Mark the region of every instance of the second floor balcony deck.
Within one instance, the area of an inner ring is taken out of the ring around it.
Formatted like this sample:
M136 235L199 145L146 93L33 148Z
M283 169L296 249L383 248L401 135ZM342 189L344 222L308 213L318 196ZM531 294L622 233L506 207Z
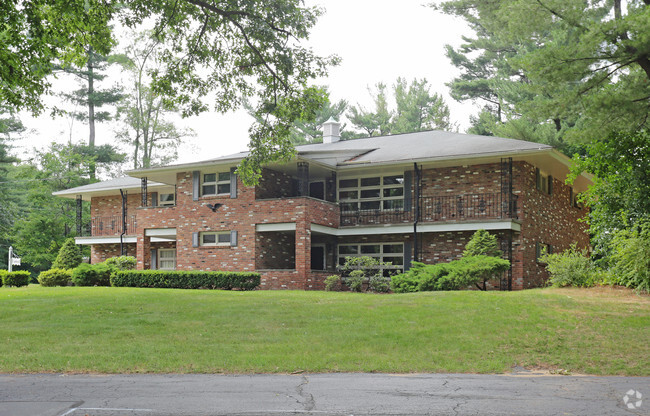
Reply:
M431 196L421 197L418 202L412 200L411 207L387 210L371 209L367 210L341 211L340 227L372 225L412 223L416 221L416 212L418 215L417 221L421 223L472 221L508 219L517 219L516 195L498 193L484 193L457 195Z
M101 237L118 236L122 234L124 227L124 221L121 215L113 215L115 216L97 217L93 217L90 222L90 224L83 229L83 236L90 237ZM125 235L136 235L136 228L137 224L135 215L126 215L126 230Z

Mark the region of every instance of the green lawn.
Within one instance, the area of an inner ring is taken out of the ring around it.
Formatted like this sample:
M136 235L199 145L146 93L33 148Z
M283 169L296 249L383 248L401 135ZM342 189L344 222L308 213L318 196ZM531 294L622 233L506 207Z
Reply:
M266 291L243 292L120 288L46 288L33 285L25 288L0 288L0 372L81 372L242 373L307 371L312 372L508 372L514 365L568 370L573 373L633 375L650 375L650 298L629 291L610 289L549 289L514 292L447 292L389 295L319 292Z

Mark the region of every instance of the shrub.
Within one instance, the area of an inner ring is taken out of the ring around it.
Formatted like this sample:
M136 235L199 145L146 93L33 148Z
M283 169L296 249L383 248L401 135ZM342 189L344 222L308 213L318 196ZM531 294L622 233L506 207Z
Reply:
M153 270L131 270L127 271L117 271L112 274L110 280L112 286L121 287L177 288L190 289L197 289L201 288L210 289L222 289L229 290L233 289L246 290L252 290L259 286L261 278L258 273L246 272L218 272L196 271L175 271Z
M473 235L467 244L463 253L463 257L483 255L485 256L500 257L502 253L499 249L496 236L491 234L485 230L479 228Z
M368 281L368 289L380 292L387 292L390 286L390 278L383 277L383 268L386 266L391 266L391 262L382 262L375 258L366 256L356 257L347 256L344 264L339 268L343 274L342 280L349 289L361 293L364 281Z
M420 291L418 289L419 280L417 276L412 273L413 268L407 272L403 273L392 276L391 281L391 288L393 292L398 293L407 293Z
M356 292L361 292L362 290L363 283L366 277L366 271L360 269L358 270L354 270L349 272L348 276L344 277L343 280L350 290Z
M546 263L546 268L550 275L549 283L553 286L560 287L570 286L585 287L590 287L594 285L598 279L599 274L588 254L586 250L579 250L574 243L571 248L561 253L551 254L544 254L540 259L541 262Z
M627 229L617 232L614 236L611 243L612 251L612 262L613 266L611 270L614 282L621 285L643 291L650 292L650 222L644 222L631 231Z
M59 252L57 257L53 263L51 268L68 269L73 269L79 265L82 261L82 256L81 252L79 248L75 243L74 238L68 238L64 243Z
M13 272L7 272L3 277L3 284L6 286L12 286L17 287L26 286L29 285L31 273L27 271L15 271Z
M113 257L106 260L103 263L112 267L114 267L118 270L131 270L135 269L137 262L136 258L132 256L120 256L116 257Z
M8 272L7 270L1 269L0 270L0 287L1 285L2 287L4 278Z
M369 289L375 292L382 293L387 293L390 289L390 285L391 279L390 277L386 277L379 273L372 275L369 279Z
M325 284L325 290L328 291L337 291L341 290L341 277L337 275L331 275L326 278L324 282Z
M392 277L391 286L394 292L399 293L422 291L432 291L457 290L465 288L471 285L475 285L481 289L485 288L485 281L507 270L510 266L509 261L495 257L478 255L466 257L447 263L441 263L430 265L417 262L413 262L410 270L403 274ZM478 286L478 282L483 282L483 287Z
M474 285L481 290L486 290L486 281L497 277L510 268L510 261L496 257L481 255L477 255L462 258L458 260L453 261L448 264L449 269L449 273L447 277L444 281L448 281L453 287L453 289L459 289ZM482 287L478 284L482 282Z
M116 271L116 269L104 263L99 263L94 265L86 264L81 264L72 271L72 282L77 286L110 286L110 277L112 272Z
M41 286L49 287L56 286L66 286L70 283L71 279L71 271L64 269L56 268L41 272L38 277L38 281Z

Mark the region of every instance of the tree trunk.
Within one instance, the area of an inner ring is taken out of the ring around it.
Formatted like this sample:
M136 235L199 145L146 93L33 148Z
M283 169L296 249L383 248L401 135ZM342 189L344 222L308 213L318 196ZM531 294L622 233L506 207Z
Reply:
M87 59L88 79L88 111L89 133L89 138L88 145L91 150L95 147L95 111L93 94L94 96L94 76L92 58L92 47L89 47ZM95 179L96 168L94 162L91 162L89 168L89 175L91 180Z

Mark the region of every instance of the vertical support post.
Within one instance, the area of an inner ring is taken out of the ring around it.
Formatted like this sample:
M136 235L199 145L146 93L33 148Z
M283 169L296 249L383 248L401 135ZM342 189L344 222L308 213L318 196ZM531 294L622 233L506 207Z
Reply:
M505 290L512 291L512 272L513 266L512 262L513 258L512 246L513 242L513 230L507 230L505 236L501 240L501 249L504 258L510 262L510 267L504 274L500 280L500 290L504 291Z
M124 256L126 255L126 248L123 242L123 238L127 231L127 192L121 189L120 188L120 192L122 200L122 231L120 235L120 247L121 255Z
M8 272L12 272L13 266L13 247L11 246L9 247L8 256Z
M327 179L326 184L326 200L330 202L336 202L337 200L337 175L335 171L332 171L329 179Z
M413 261L419 261L419 247L417 227L420 216L420 193L421 175L421 171L418 167L417 163L414 163L415 176L414 195L414 211L413 234Z
M501 217L512 218L513 214L513 167L512 158L501 158Z
M141 206L145 207L148 206L148 182L147 177L143 177L142 179L141 177Z
M81 237L82 233L82 224L83 218L82 214L83 204L83 199L82 195L77 195L76 198L76 235Z
M309 162L297 162L298 188L298 192L299 196L309 196Z

